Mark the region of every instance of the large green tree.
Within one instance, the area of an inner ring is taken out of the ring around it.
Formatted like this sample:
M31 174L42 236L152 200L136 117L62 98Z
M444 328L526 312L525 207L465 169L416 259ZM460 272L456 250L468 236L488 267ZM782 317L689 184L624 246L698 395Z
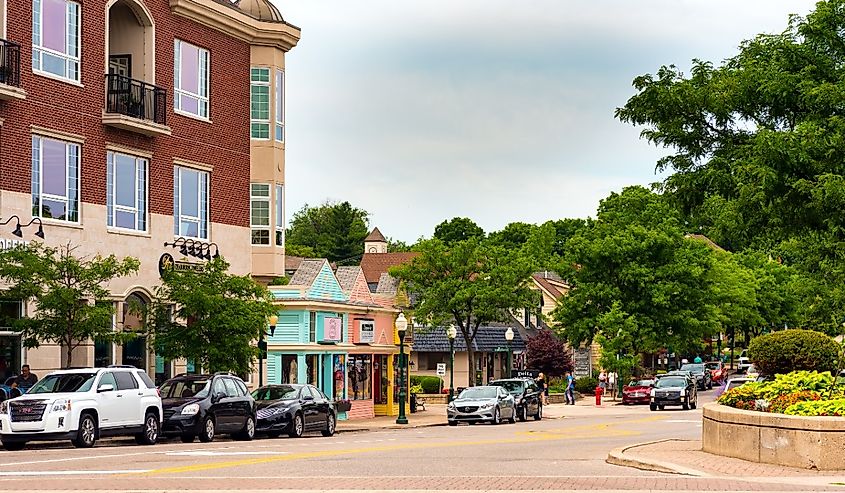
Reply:
M254 343L267 325L268 317L277 311L268 290L254 281L249 275L240 276L227 273L229 265L222 257L211 260L202 270L167 270L162 275L162 284L156 289L156 299L149 307L146 316L146 325L157 354L167 359L183 358L192 360L207 371L230 371L240 374L248 373L258 353Z
M390 274L401 280L414 295L413 313L415 320L426 326L435 326L455 323L468 348L468 368L470 376L474 374L473 367L474 356L473 343L480 327L488 323L510 321L510 312L532 304L535 296L529 286L533 263L518 251L504 249L474 237L468 239L447 244L437 238L420 242L415 248L419 254L410 263L390 269ZM469 385L473 385L474 379L470 377Z
M598 334L624 354L634 355L643 352L652 352L668 345L679 351L690 350L705 336L715 333L718 328L717 310L713 302L713 251L703 242L686 238L679 215L661 196L641 187L628 187L620 194L613 194L601 202L596 220L590 227L581 229L568 241L563 263L559 269L574 286L553 314L561 324L563 334L574 345L593 340Z
M447 245L451 245L455 243L474 238L478 239L482 239L486 236L484 230L469 218L461 217L456 217L450 220L446 220L436 226L434 232L434 237L440 240Z
M815 11L804 17L792 16L783 33L763 34L742 43L737 54L718 65L696 59L688 76L672 65L633 80L637 94L615 113L620 120L645 127L641 136L670 152L657 162L658 169L675 172L662 184L666 194L689 218L693 227L699 227L716 242L734 252L754 248L810 274L817 289L807 294L804 324L830 332L839 332L845 313L845 265L841 253L845 247L845 114L842 103L845 98L845 0L818 1Z
M130 257L120 259L115 256L76 257L75 252L77 248L68 244L58 248L49 247L37 242L0 252L0 280L8 286L3 293L4 298L17 299L35 302L35 313L29 317L8 321L16 331L20 331L23 345L29 348L37 347L44 342L59 344L65 350L64 367L73 367L73 353L76 348L93 340L119 342L127 340L133 334L116 332L112 323L114 308L107 285L111 280L137 273L140 264L137 259Z
M354 207L348 202L333 203L327 202L314 208L306 204L293 217L286 235L286 247L290 252L308 253L319 258L326 258L341 265L353 265L359 263L364 247L364 240L368 233L368 212Z

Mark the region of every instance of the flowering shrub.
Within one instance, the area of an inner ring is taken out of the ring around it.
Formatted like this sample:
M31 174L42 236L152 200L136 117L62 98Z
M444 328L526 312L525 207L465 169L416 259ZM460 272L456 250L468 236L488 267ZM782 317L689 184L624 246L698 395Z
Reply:
M771 400L768 410L770 412L783 414L786 410L788 408L794 404L807 401L818 401L821 399L821 395L815 391L801 391L780 395Z
M727 391L719 396L718 401L720 404L741 409L749 409L748 407L739 407L738 403L742 402L746 406L750 401L751 409L755 408L755 401L761 397L761 384L756 382L750 382L738 387Z
M785 414L789 415L804 416L845 416L845 399L836 399L838 400L818 401L810 401L800 402L792 405L785 410Z
M765 382L761 387L761 397L768 400L772 400L781 395L804 391L813 391L822 393L828 390L834 381L830 372L804 371L796 371L786 374L777 374L773 381Z

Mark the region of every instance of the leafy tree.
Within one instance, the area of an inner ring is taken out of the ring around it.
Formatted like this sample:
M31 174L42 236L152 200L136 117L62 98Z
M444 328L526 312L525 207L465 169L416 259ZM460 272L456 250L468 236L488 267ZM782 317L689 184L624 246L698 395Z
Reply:
M591 223L589 219L580 219L567 218L554 221L550 221L545 224L553 225L555 232L555 240L553 249L553 253L558 256L563 256L565 253L565 248L566 242L576 234L580 230L586 227L589 227Z
M528 340L526 346L526 363L529 368L539 370L549 377L559 377L564 375L568 371L572 371L574 367L571 355L571 351L567 348L566 344L561 340L549 329L541 329L536 335Z
M842 33L845 29L845 0L829 0L816 3L816 10L805 18L793 15L783 33L763 34L742 43L737 54L718 65L696 59L688 76L672 65L633 79L637 94L615 113L621 121L644 126L642 137L669 150L669 154L658 161L657 168L675 172L662 184L666 194L690 218L691 224L731 251L760 250L809 274L818 283L816 292L807 293L804 325L837 334L845 314L845 267L841 255L845 237L845 151L845 125L841 105L845 76L842 65L845 54Z
M514 222L508 224L500 231L492 232L487 236L491 243L507 249L517 249L522 247L529 239L532 233L537 226L535 225L522 222Z
M326 258L341 265L353 265L358 263L363 252L363 244L368 232L368 212L355 208L348 202L333 203L326 202L317 207L311 207L307 204L293 216L286 238L286 249L289 254L293 251L312 254L300 256ZM309 250L296 250L303 247L311 248Z
M410 263L390 269L390 274L399 279L415 294L414 318L427 327L455 322L468 348L468 362L469 374L473 375L474 350L472 345L480 326L493 322L510 320L510 311L529 305L534 295L528 284L532 270L532 262L516 252L491 245L474 237L448 245L438 238L422 241L417 246L418 255ZM469 386L474 383L470 377Z
M574 345L590 341L599 333L608 341L623 337L626 344L619 343L619 349L630 355L655 351L668 345L682 351L717 329L717 312L713 303L712 250L702 242L689 239L684 236L677 212L660 196L641 187L628 187L620 194L613 194L601 202L596 220L591 227L581 229L567 242L565 259L559 269L574 286L553 314L567 340Z
M395 240L392 238L387 238L388 246L388 252L393 253L405 252L409 252L413 251L413 246L399 240Z
M451 245L458 242L474 238L479 239L485 238L485 232L475 223L469 218L456 217L451 220L444 221L435 227L434 237L440 240L447 245Z
M307 258L313 258L317 257L317 256L313 248L309 246L305 246L293 243L286 241L285 248L285 255L292 256Z
M41 342L56 343L65 349L64 367L73 367L73 350L93 339L116 342L122 342L131 338L134 334L115 332L112 321L114 309L109 292L104 286L114 279L131 275L138 271L140 264L137 259L129 257L119 259L113 255L106 257L81 258L74 255L76 248L68 244L59 248L48 247L39 242L0 252L0 279L9 286L4 292L4 297L34 301L36 310L34 316L10 321L15 330L20 331L23 345L29 348L38 347Z
M162 284L156 291L156 299L150 306L146 315L146 323L157 353L166 359L191 359L208 371L230 371L242 374L249 372L258 353L253 343L259 338L260 331L265 330L268 317L279 309L273 305L271 296L267 289L253 281L249 275L239 276L227 273L229 265L222 257L208 262L202 271L184 270L170 270L163 273Z

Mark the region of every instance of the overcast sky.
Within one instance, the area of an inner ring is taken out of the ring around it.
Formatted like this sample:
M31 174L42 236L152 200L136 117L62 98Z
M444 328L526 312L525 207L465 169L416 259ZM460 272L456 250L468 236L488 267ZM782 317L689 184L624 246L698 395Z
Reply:
M286 207L288 219L306 203L315 205L327 200L348 202L371 213L371 223L387 236L409 242L432 234L434 226L449 217L469 216L489 233L513 221L539 223L553 218L594 216L599 200L629 184L649 184L661 178L654 174L655 161L664 153L639 139L639 129L615 121L612 113L633 94L632 78L673 63L688 71L692 57L718 62L736 53L738 43L758 33L783 31L790 13L808 14L815 2L802 0L369 0L274 0L287 21L302 28L302 40L286 57L287 106Z

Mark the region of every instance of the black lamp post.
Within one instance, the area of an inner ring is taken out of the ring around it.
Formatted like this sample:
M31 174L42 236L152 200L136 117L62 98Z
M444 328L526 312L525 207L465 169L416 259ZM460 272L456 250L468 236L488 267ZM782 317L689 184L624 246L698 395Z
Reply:
M405 377L407 368L404 350L404 339L406 334L408 323L404 313L400 313L395 322L399 340L400 348L399 360L400 372L399 407L399 414L396 420L396 424L407 424L408 422L405 412L406 397L405 382Z
M450 374L449 395L448 399L451 403L454 398L454 341L457 334L457 330L454 325L450 325L450 326L447 330L447 336L449 341L450 351Z
M258 387L263 387L263 363L267 355L267 344L263 337L266 335L273 336L275 331L276 325L278 321L278 316L274 314L268 318L269 332L267 332L262 328L259 337L258 345L259 351L259 376Z
M507 378L512 378L512 342L514 338L514 331L510 326L505 333L505 338L507 342L508 349L507 360Z

